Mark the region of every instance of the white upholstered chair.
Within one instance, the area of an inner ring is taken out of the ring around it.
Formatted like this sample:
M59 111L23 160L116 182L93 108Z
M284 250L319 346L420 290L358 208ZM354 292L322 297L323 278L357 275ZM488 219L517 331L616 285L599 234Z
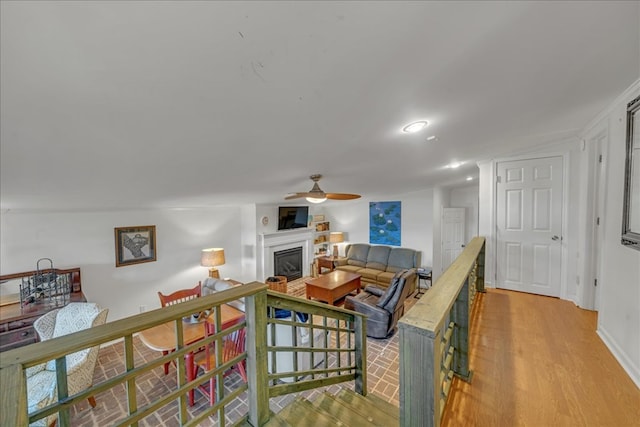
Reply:
M34 327L42 342L43 341L106 323L108 309L102 309L95 303L71 303L62 308L50 311L34 322ZM26 372L27 380L28 408L29 414L57 401L55 359L44 364L28 368ZM99 349L99 345L70 354L66 356L68 391L70 396L80 392L92 385L94 371ZM49 426L57 420L57 414L40 420L31 426ZM88 399L93 408L97 405L93 396Z

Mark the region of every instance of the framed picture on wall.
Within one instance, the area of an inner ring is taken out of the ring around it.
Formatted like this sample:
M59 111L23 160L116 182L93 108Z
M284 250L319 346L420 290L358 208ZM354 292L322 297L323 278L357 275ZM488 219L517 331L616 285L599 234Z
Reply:
M156 261L156 234L155 225L147 225L149 226L119 227L114 229L115 235L115 243L116 267L126 266L129 265Z
M401 246L401 201L390 201L388 202L370 202L369 207L370 211L369 216L369 229L370 235L369 242L372 244L379 244L395 246Z

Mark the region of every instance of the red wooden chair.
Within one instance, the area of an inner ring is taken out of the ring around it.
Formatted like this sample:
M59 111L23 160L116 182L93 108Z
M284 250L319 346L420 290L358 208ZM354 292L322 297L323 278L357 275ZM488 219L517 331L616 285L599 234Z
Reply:
M185 289L179 290L167 295L165 295L160 292L158 294L162 307L164 307L175 304L183 302L188 301L195 298L201 297L201 283L199 282L197 286L191 289Z
M201 282L198 282L198 285L191 289L185 289L179 290L167 295L157 292L161 303L161 307L164 307L172 305L191 300L192 299L201 297ZM170 362L166 362L164 365L164 372L166 376L169 371ZM162 354L167 356L168 352L164 351L163 350Z
M245 353L246 343L246 328L244 327L222 338L223 345L221 361L216 366L216 356L215 341L207 345L204 351L195 355L194 360L194 371L196 375L201 370L205 373L210 371L223 364L227 363L237 357ZM214 375L209 381L198 386L198 390L208 398L210 405L214 405L216 398L216 381L217 375ZM234 365L224 373L224 377L228 375L235 369L246 384L247 378L245 363L244 359ZM207 337L216 333L215 325L209 322L205 322L205 334ZM226 329L244 321L244 317L222 325L222 330Z

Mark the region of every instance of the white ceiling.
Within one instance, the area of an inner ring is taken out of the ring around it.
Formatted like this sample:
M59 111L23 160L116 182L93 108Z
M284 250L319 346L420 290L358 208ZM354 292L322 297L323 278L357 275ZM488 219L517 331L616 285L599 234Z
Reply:
M437 185L463 184L465 176L478 174L475 161L507 154L526 147L573 136L640 76L640 2L199 2L1 1L1 131L0 200L3 209L117 209L163 207L194 207L243 203L283 203L285 194L311 189L310 173L324 173L320 186L324 191L361 193L366 198L417 191ZM426 133L402 134L399 128L421 118L432 122ZM467 162L456 171L444 167L454 160ZM433 133L439 141L424 142Z

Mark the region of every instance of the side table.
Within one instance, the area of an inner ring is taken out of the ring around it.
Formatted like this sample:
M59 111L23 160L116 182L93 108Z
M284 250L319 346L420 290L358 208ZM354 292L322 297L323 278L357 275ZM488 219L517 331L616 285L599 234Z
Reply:
M418 298L425 293L423 289L427 289L427 290L431 287L432 283L432 272L431 268L426 267L424 268L420 268L417 270L418 284L418 291L414 297L414 298ZM421 287L421 281L425 281L425 288ZM426 283L426 282L428 281L428 287Z
M324 256L316 258L317 262L317 275L321 275L322 268L326 268L330 270L330 272L334 270L336 261L347 259L345 257Z

